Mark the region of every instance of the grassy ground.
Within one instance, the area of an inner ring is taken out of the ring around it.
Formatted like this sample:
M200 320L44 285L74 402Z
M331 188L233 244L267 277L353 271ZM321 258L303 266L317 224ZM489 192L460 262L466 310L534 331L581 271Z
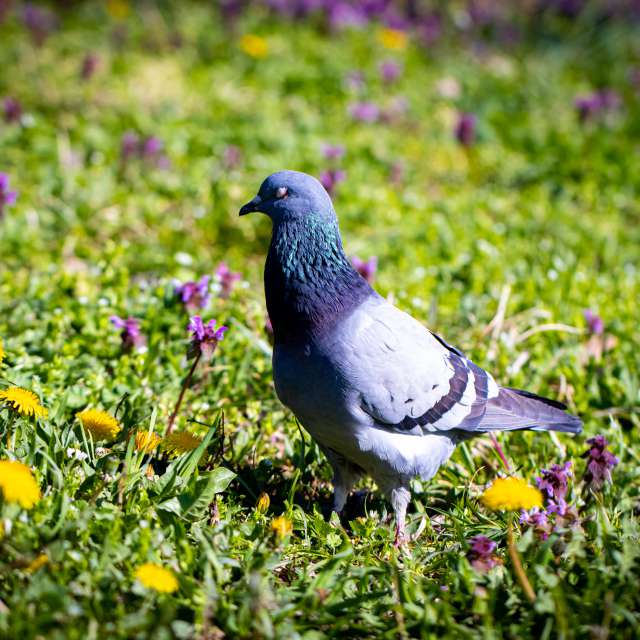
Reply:
M31 510L0 499L0 636L9 638L436 637L639 637L639 590L638 322L640 217L640 97L629 78L640 55L635 27L619 23L595 29L576 22L508 47L452 36L426 49L411 38L405 48L387 49L379 26L327 35L316 27L251 11L231 28L204 5L145 6L124 16L126 4L110 3L111 15L91 3L59 16L59 28L37 47L13 12L0 28L0 96L14 96L24 107L20 122L0 124L0 167L19 194L0 220L0 334L6 355L0 369L0 389L16 385L35 391L48 411L47 418L24 418L6 405L0 411L0 459L19 459L34 471L43 496ZM425 526L420 539L400 552L393 548L386 504L375 494L353 497L345 520L325 519L331 472L319 451L274 396L260 272L271 229L261 216L237 219L238 207L253 196L263 177L283 167L318 173L333 166L347 171L334 197L348 254L380 259L376 287L489 369L501 383L561 398L585 419L585 434L576 438L519 432L499 439L515 474L532 483L542 468L572 460L574 472L568 498L580 513L579 522L541 540L529 526L515 527L518 550L538 598L530 604L516 580L505 542L510 515L490 513L477 501L482 489L504 469L488 438L463 445L432 482L416 485L410 531ZM188 315L175 294L175 284L212 274L222 259L243 277L226 299L216 287L204 315L231 327L211 362L197 367L175 427L207 438L198 450L171 459L160 446L151 456L135 449L132 434L152 429L162 435L187 373ZM604 490L589 494L583 484L585 437L605 434L620 462ZM93 443L74 416L88 406L116 414L122 429L115 439ZM603 87L615 89L621 104L580 122L573 99ZM467 558L470 538L481 533L496 541L500 564L487 573L473 569ZM179 589L166 595L143 586L134 573L145 562L159 563L178 577ZM124 353L111 315L139 317L147 350ZM163 151L123 158L120 145L126 132L160 138ZM460 111L477 116L476 139L467 149L452 134ZM375 123L356 122L348 110L357 101L374 101L387 115ZM402 63L400 78L388 86L380 79L379 64L386 59ZM591 336L583 315L586 308L602 316L605 336ZM322 156L324 143L344 144L345 157L331 162ZM100 59L95 74L84 80L79 72L87 53ZM360 89L346 80L355 69L365 74ZM266 38L257 44L240 38L249 32Z

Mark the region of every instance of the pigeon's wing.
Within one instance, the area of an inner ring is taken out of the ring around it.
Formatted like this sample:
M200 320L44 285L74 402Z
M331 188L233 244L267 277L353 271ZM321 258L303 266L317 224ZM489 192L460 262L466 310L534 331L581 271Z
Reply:
M342 368L359 406L378 426L399 432L416 435L432 432L456 430L470 432L522 429L550 429L577 432L581 421L563 412L564 405L518 390L500 388L489 374L410 316L384 301L378 300L363 305L344 326L338 347L345 356Z
M499 390L493 378L410 316L385 301L376 300L366 304L353 314L340 333L339 353L345 354L342 368L350 387L355 390L359 406L380 425L399 432L418 434L433 431L472 428L481 415L487 399L498 395Z

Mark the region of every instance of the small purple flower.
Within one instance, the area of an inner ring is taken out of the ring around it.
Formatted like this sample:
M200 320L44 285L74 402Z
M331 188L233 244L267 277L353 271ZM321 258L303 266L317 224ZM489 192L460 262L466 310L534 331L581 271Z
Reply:
M170 162L168 157L163 153L164 145L162 141L157 136L149 136L142 141L139 153L142 159L160 169L165 170L170 168Z
M34 42L37 46L41 46L49 35L57 26L57 18L50 10L30 4L24 4L22 12L22 18L25 25L29 31Z
M546 511L540 510L536 507L528 512L523 511L520 517L520 523L534 527L535 532L542 540L546 540L551 532L552 528L548 520L548 515Z
M590 309L586 309L583 313L584 318L586 322L589 333L593 335L601 335L604 331L604 323L601 317Z
M374 280L377 269L378 260L377 256L373 256L365 261L356 256L351 256L351 263L358 273L367 280L367 282L371 284Z
M613 110L620 106L621 100L619 95L614 91L610 89L603 89L590 94L577 97L574 102L575 107L578 113L579 119L583 123L596 117L607 111Z
M334 0L328 3L326 8L328 15L329 24L332 29L336 30L348 27L360 27L366 25L367 21L367 14L358 6L344 1Z
M611 471L619 462L619 458L608 450L608 441L604 436L599 435L587 440L587 443L592 447L580 456L586 459L586 468L583 477L586 489L600 490L606 481L611 481Z
M345 171L338 169L327 169L329 170L322 171L319 177L319 180L330 196L334 196L337 185L345 179L346 175Z
M92 53L88 53L83 59L81 67L80 75L82 79L86 81L90 79L98 69L100 62L100 60L98 56Z
M215 274L217 279L221 286L221 297L225 299L229 297L234 287L236 282L240 280L242 276L239 272L235 272L231 271L225 262L220 262L216 269Z
M164 146L162 141L155 136L150 136L145 138L141 138L136 133L129 131L124 134L121 140L121 158L125 163L134 158L140 159L161 169L168 169L170 166L170 162L167 156L163 152Z
M22 117L22 107L19 101L11 97L6 97L3 101L3 111L4 119L6 123L19 123Z
M375 103L369 102L358 102L352 104L349 108L349 113L353 119L361 122L372 123L378 120L380 113L379 107Z
M223 163L226 169L231 170L237 168L240 164L242 157L240 148L236 145L231 144L227 146L224 150L223 155Z
M121 138L121 159L125 162L138 155L140 146L140 139L138 135L128 130Z
M486 572L499 564L499 560L494 554L497 544L485 536L479 535L469 539L469 550L467 554L467 558L476 571Z
M18 192L9 190L9 176L5 173L0 172L0 219L4 214L4 207L12 205L16 202Z
M180 298L186 310L191 314L199 308L206 308L210 297L209 290L209 276L203 275L198 282L190 281L180 285L176 288L176 293Z
M463 113L459 115L454 131L455 136L459 143L465 147L469 147L474 143L476 135L476 129L477 119L474 113Z
M570 508L566 501L562 497L556 501L554 500L550 500L545 511L549 514L555 514L559 516L564 517L568 512Z
M435 14L429 14L423 18L418 28L418 33L421 40L425 47L429 48L440 38L442 31L442 21L439 15Z
M163 142L158 138L154 136L150 136L145 138L142 144L141 152L142 156L146 159L154 159L162 152L163 148Z
M129 352L136 348L138 350L144 347L146 343L146 339L140 330L140 320L130 316L126 320L115 315L110 317L110 320L116 328L121 330L122 351Z
M212 319L205 325L199 315L191 317L187 328L191 333L191 341L188 353L188 357L192 358L203 354L207 359L212 356L217 346L224 336L229 327L221 326L216 329L216 320Z
M325 159L330 160L337 160L342 158L345 153L345 149L344 145L336 144L325 144L322 148L322 152Z
M396 81L400 76L402 72L402 66L398 62L391 60L387 60L382 62L379 66L379 71L382 79L385 83L390 84Z
M564 501L568 490L568 483L569 479L572 475L571 468L572 463L568 460L564 465L554 464L548 470L542 469L540 477L536 478L536 482L538 489L546 495L547 499L555 502Z

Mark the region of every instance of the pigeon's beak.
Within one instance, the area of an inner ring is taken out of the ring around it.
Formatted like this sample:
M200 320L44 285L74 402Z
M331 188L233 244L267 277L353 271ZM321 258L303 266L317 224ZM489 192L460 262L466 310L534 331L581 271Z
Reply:
M239 212L239 215L242 216L246 215L252 212L258 211L262 200L257 194L253 199L242 207Z

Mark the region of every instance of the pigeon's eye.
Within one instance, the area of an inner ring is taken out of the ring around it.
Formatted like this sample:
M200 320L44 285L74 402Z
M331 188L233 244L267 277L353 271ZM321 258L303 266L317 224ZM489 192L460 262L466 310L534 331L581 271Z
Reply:
M280 186L276 191L276 198L278 199L282 199L287 197L288 195L288 188L284 186Z

